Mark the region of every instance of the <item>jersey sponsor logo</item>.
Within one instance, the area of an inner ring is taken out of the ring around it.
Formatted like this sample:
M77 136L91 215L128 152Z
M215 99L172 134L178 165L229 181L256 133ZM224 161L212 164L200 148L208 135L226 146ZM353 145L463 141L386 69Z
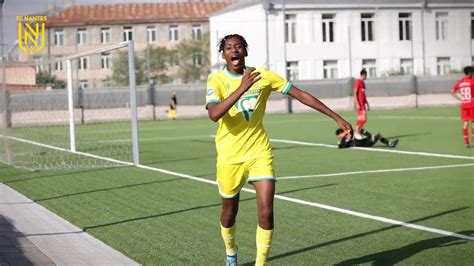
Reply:
M261 94L261 90L257 90L259 91L252 91L245 94L236 102L234 106L235 106L244 118L249 122L255 110L257 104L258 98Z

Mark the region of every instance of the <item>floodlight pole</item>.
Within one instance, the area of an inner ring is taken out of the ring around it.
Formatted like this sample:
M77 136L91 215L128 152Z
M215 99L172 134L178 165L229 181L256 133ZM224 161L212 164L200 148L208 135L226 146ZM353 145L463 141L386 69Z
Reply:
M135 165L139 165L139 147L138 126L137 103L136 88L135 65L135 57L134 46L133 41L128 41L128 50L129 72L130 99L131 124L132 128L132 146L133 162Z

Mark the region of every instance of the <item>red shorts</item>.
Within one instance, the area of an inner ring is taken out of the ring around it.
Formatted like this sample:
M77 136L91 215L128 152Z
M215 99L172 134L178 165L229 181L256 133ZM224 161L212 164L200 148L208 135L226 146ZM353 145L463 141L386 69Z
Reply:
M365 116L366 114L366 109L360 109L358 110L357 111L357 115L360 116Z
M474 120L474 107L468 107L464 108L461 108L461 120L464 121Z

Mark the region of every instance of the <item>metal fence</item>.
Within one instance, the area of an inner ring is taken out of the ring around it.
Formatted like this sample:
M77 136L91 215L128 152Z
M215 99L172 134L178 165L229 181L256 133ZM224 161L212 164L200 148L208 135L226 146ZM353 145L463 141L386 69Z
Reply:
M448 95L459 76L450 76L425 76L421 77L411 76L395 76L370 79L366 81L366 92L369 100L384 99L379 102L399 102L401 107L418 107L419 102L427 102L419 99L432 98L428 105L433 106L452 105L456 102ZM161 119L166 118L166 111L169 105L172 92L176 92L180 117L189 117L202 116L206 114L204 107L205 101L205 92L206 84L202 83L195 84L171 85L164 85L147 87L143 86L137 88L137 104L140 109L139 113L140 119ZM101 110L107 109L109 114L116 108L117 119L121 118L120 111L128 108L129 91L127 87L111 87L96 89L92 88L76 91L74 98L74 108L90 111L88 116L80 118L85 123L102 121L96 116L100 116ZM22 92L9 92L7 98L12 125L15 126L15 113L29 113L33 116L44 111L67 111L67 90L50 90L48 91ZM293 82L294 85L329 103L330 107L337 109L351 109L352 101L346 99L353 97L353 85L354 79L337 79L333 80L320 80L298 81ZM284 113L289 111L286 103L288 99L284 95L273 93L269 99L270 112ZM389 108L394 105L375 104L376 108ZM106 119L113 119L114 116L108 115ZM416 100L408 100L404 103L406 97Z

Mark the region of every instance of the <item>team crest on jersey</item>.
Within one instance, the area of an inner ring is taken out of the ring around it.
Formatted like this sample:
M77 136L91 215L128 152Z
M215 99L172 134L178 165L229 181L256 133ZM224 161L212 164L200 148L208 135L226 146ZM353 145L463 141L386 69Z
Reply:
M241 97L234 105L242 115L249 122L255 110L257 102L259 96L261 91L257 91L249 92Z

